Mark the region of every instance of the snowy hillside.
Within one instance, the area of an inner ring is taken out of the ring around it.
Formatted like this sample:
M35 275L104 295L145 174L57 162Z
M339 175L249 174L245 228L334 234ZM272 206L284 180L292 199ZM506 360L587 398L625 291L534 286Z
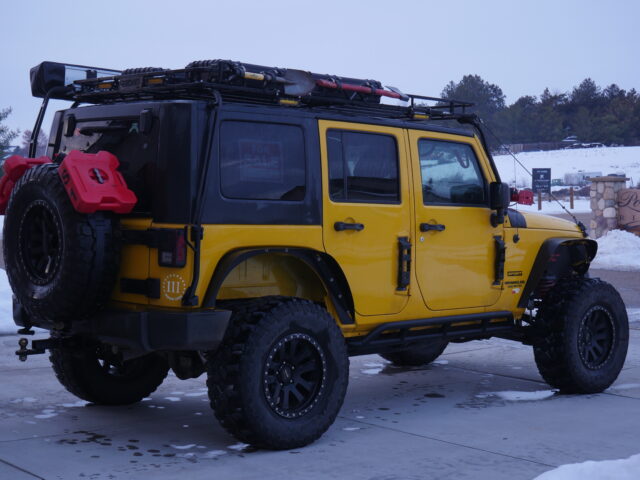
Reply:
M576 173L580 170L587 171L600 171L604 175L612 173L623 173L631 180L630 185L637 185L640 180L640 147L608 147L602 148L579 149L521 153L516 156L530 172L532 168L551 168L551 179L564 178L564 173ZM511 183L514 179L514 159L508 155L501 155L494 158L503 181ZM530 176L517 164L515 176L519 187L531 187Z

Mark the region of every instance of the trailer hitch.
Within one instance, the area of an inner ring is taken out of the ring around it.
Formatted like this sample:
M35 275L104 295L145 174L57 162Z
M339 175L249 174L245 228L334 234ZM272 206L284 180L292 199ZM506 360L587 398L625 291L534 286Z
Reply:
M37 340L33 340L31 345L32 347L31 349L27 349L29 341L27 338L22 338L18 340L19 349L15 353L19 358L19 360L23 362L26 361L29 355L44 354L47 349L53 348L59 345L60 341L59 339L52 338Z

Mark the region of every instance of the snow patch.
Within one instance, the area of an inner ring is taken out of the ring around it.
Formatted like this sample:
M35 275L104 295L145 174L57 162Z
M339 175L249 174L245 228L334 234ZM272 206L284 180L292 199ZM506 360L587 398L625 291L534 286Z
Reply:
M636 480L640 471L640 453L625 459L598 461L588 461L581 463L563 465L553 470L547 471L534 480Z
M640 237L626 231L620 230L613 230L598 239L598 251L594 260L591 264L591 268L626 271L640 271Z
M202 458L210 459L215 458L222 455L225 455L227 452L223 450L211 450L199 456Z
M46 419L54 417L58 415L58 413L53 409L43 409L40 415L35 415L34 418L41 419Z
M488 392L488 395L492 396L496 396L504 400L509 401L537 401L546 399L551 397L555 394L555 390L543 390L539 391L528 392L524 391L510 391L492 392ZM475 396L479 398L483 398L477 395Z
M171 444L170 447L180 450L187 450L195 447L197 445L195 444L179 445L175 445Z
M441 360L436 360L432 362L432 364L437 365L446 365L450 362L447 360L439 359Z
M226 447L232 450L239 451L241 451L250 446L248 445L250 444L242 443L239 443Z
M379 374L382 370L382 367L378 368L374 368L366 369L361 370L361 373L369 375L375 375Z
M177 397L164 397L165 399L170 401L173 402L177 402L181 401L181 398Z
M26 397L24 398L19 398L11 400L9 403L15 404L16 403L33 403L37 401L38 400L32 397Z
M16 334L18 328L13 321L12 292L5 270L0 269L0 334Z
M82 400L72 403L65 403L58 405L61 407L68 408L83 407L89 404L90 402Z
M186 393L185 396L188 397L196 397L203 396L207 394L207 390L199 392L194 392Z

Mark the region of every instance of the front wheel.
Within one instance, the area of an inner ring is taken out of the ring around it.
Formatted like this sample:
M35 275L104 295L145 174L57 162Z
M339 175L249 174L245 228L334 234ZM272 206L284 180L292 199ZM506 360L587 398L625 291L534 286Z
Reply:
M550 385L565 393L598 393L609 387L617 378L624 364L628 347L629 333L628 320L625 306L618 292L609 284L599 279L589 278L577 278L558 283L554 289L543 302L536 319L540 328L540 338L534 347L535 360L541 375Z
M333 423L342 405L347 386L349 362L344 338L334 320L325 309L309 301L294 298L265 297L257 299L237 302L232 308L233 316L227 337L218 351L209 357L207 382L212 409L223 427L240 440L256 446L273 449L288 449L304 446L318 439Z

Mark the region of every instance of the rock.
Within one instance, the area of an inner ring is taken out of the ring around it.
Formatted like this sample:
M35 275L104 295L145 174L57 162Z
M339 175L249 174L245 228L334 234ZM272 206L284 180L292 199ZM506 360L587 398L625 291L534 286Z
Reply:
M598 210L604 210L605 208L605 200L604 198L600 198L597 202L597 206Z
M603 198L606 200L613 200L615 197L615 193L612 187L606 187L603 194Z
M605 186L604 182L598 182L597 185L597 191L600 195L601 194L604 192Z
M613 218L615 219L617 215L616 209L613 207L607 207L609 208L604 208L603 213L603 217L608 219L609 218Z

